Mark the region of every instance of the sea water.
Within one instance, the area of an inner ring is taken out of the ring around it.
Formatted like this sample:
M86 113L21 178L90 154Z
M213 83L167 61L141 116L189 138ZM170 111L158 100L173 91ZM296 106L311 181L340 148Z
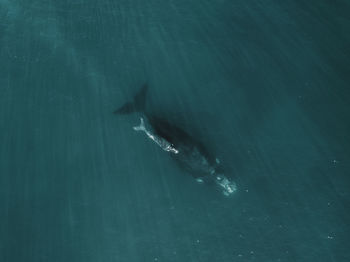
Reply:
M350 261L349 167L349 100L350 10L348 1L298 1L158 0L102 0L96 1L0 0L0 262L77 261L93 262L172 261L255 261L263 262L284 261ZM236 182L237 190L229 197L225 197L217 187L198 182L174 163L167 153L132 129L140 121L136 114L116 118L112 112L131 98L145 82L150 86L147 103L150 109L180 127L206 145L207 149L219 159L226 176Z

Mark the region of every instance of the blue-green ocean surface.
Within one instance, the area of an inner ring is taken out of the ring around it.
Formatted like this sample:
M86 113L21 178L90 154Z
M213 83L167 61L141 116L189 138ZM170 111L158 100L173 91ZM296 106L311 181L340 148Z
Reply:
M350 2L345 0L294 1L260 0L85 0L0 0L0 262L131 262L244 261L271 262L350 261L350 162L350 15ZM131 98L145 82L150 86L146 101L150 109L203 142L210 151L220 159L226 175L237 183L237 193L226 198L217 187L197 183L193 177L178 167L168 154L131 128L139 123L139 115L133 114L117 117L112 112Z

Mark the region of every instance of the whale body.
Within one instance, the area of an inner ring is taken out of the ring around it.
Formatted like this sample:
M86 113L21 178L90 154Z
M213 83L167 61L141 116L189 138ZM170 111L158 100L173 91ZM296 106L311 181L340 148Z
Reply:
M144 132L149 139L150 139L172 157L179 166L190 174L199 182L214 183L220 187L225 195L230 195L236 191L236 184L220 172L220 161L208 151L204 144L179 127L167 121L166 119L146 111L145 106L146 97L148 86L144 85L134 97L132 101L126 103L113 113L119 115L128 114L136 112L140 113L140 125L133 127L134 130L140 132Z

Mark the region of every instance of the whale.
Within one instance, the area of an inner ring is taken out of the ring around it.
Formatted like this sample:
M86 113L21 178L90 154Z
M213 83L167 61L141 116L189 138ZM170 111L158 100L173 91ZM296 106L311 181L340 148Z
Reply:
M236 183L230 179L223 173L220 160L213 155L207 148L204 143L177 125L168 121L167 119L159 114L150 113L146 108L146 98L149 88L147 84L144 84L131 100L127 102L113 112L116 115L126 115L135 113L139 113L140 124L132 127L134 131L145 134L145 136L173 159L181 169L192 176L198 183L213 184L218 186L224 195L228 196L233 194L237 189Z

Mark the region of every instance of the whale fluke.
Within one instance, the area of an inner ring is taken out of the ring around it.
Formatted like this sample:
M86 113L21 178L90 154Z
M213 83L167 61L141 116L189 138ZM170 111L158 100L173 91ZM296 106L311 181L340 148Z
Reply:
M134 97L132 101L126 103L122 106L113 112L113 113L118 115L129 114L135 112L142 112L145 110L146 96L148 88L147 84L144 84L142 87Z

